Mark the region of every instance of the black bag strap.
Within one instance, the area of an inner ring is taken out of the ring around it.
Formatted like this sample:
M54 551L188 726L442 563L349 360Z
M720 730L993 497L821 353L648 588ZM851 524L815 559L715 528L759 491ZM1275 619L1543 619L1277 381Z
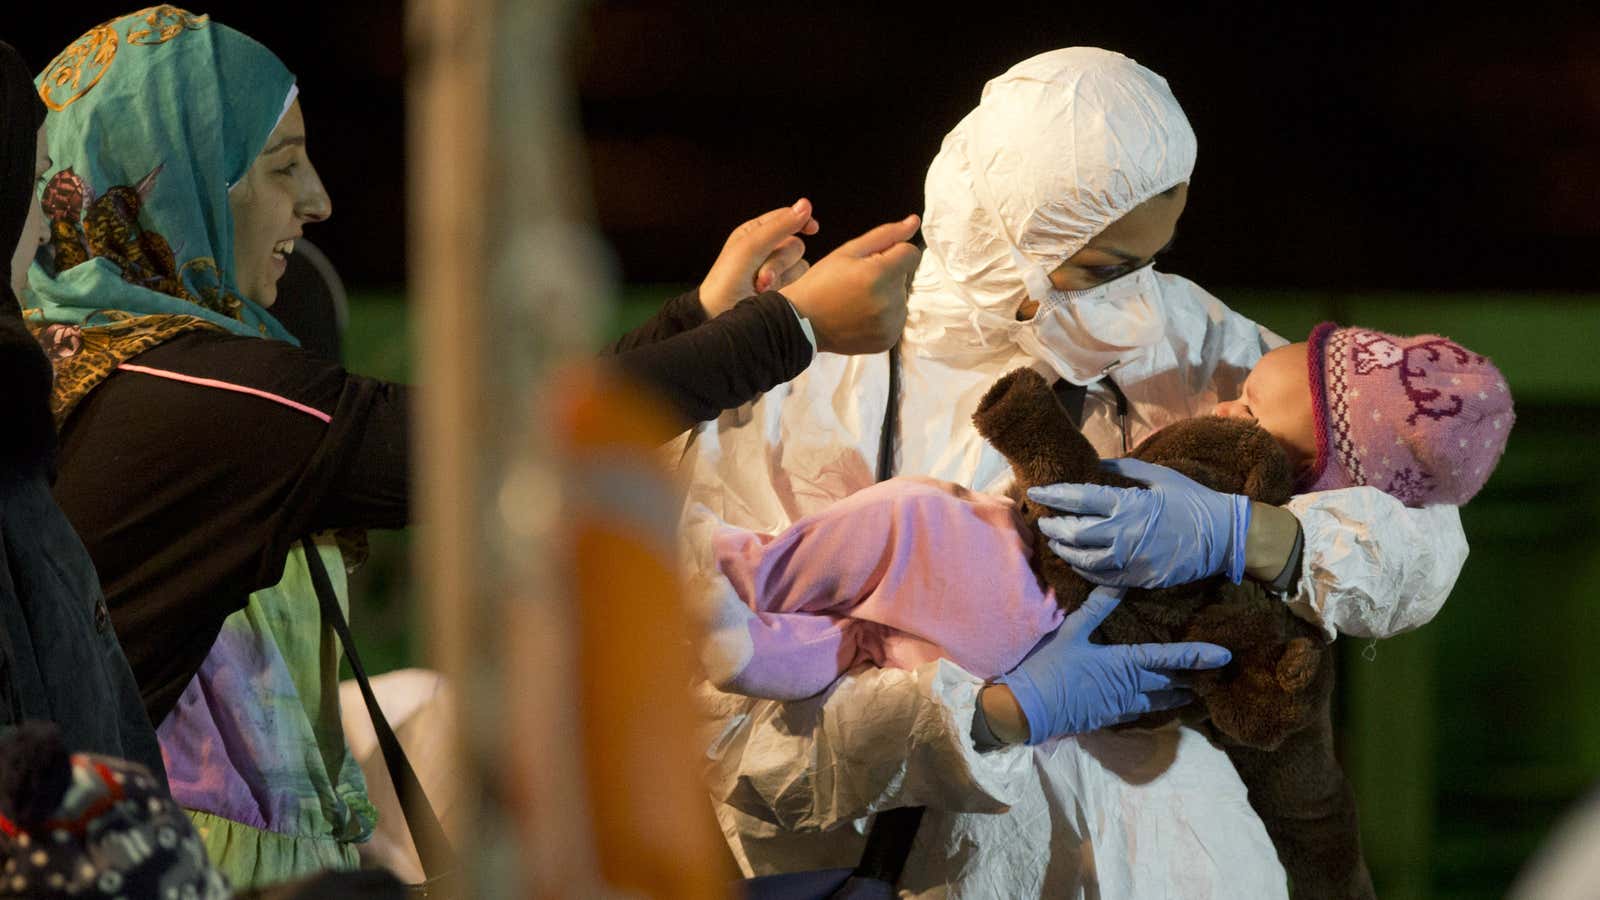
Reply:
M892 885L897 884L905 866L925 811L925 807L904 807L881 811L877 814L867 836L867 842L854 873L857 877L877 879Z
M394 787L401 804L426 877L433 879L455 871L457 859L432 806L426 796L398 739L377 702L347 623L338 603L330 578L313 541L308 536L301 539L309 570L319 601L323 620L334 628L361 692Z
M887 359L889 370L886 403L880 434L876 475L876 480L882 482L894 476L894 456L899 426L900 349L898 343L889 348Z
M904 807L881 811L876 815L868 833L866 846L854 873L857 877L877 879L896 886L905 866L925 811L925 807ZM900 350L897 343L888 352L889 377L885 410L881 427L876 478L881 482L894 476L894 458L899 425Z

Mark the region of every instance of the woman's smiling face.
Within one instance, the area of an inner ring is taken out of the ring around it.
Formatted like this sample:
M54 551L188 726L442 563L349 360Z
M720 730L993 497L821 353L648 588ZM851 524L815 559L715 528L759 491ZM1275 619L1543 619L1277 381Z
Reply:
M267 308L276 302L278 281L287 269L287 258L306 223L322 221L331 215L331 201L306 152L305 126L299 103L295 100L269 137L264 150L255 160L243 179L229 191L229 204L234 226L234 279L240 295Z

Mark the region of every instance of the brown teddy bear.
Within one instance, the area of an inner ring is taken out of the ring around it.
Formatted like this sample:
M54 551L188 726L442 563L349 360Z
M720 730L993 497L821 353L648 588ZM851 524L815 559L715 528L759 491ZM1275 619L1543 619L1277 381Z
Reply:
M1131 590L1093 636L1103 643L1207 641L1230 649L1233 659L1224 669L1195 675L1193 685L1198 701L1176 714L1191 725L1209 721L1214 735L1235 765L1291 879L1294 899L1375 897L1361 851L1353 793L1334 756L1330 706L1334 679L1334 655L1318 629L1293 615L1284 603L1250 580L1238 585L1218 577L1162 590ZM1134 486L1138 483L1101 469L1098 454L1071 421L1041 374L1025 368L1008 373L987 392L973 417L978 430L1012 465L1016 476L1013 497L1035 536L1034 566L1041 580L1069 614L1085 601L1092 586L1050 551L1036 521L1054 512L1027 500L1027 488L1063 482ZM1271 435L1251 422L1210 416L1180 421L1149 437L1131 452L1134 458L1170 467L1209 487L1278 506L1290 497L1294 479L1286 456ZM1174 717L1170 713L1147 716L1138 724L1151 725Z

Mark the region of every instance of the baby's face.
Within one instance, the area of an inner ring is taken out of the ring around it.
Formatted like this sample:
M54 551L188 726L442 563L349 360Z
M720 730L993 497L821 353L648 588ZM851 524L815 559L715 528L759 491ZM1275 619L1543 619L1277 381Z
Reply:
M1296 472L1302 472L1314 464L1316 456L1316 432L1307 358L1308 344L1300 342L1278 348L1264 355L1245 381L1240 399L1219 403L1213 411L1216 415L1253 421L1272 435L1284 449Z

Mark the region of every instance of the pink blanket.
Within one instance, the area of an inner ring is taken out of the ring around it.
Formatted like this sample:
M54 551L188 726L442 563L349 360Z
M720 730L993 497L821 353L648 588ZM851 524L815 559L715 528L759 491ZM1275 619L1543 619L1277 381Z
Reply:
M1050 592L1041 587L1029 565L1031 549L1010 501L931 479L904 477L890 480L860 491L774 536L728 529L718 534L714 544L719 567L752 615L732 640L749 641L742 670L718 681L723 690L775 699L797 699L819 693L844 671L860 663L905 669L944 656L978 677L992 677L1012 669L1041 638L1059 625L1063 616Z

